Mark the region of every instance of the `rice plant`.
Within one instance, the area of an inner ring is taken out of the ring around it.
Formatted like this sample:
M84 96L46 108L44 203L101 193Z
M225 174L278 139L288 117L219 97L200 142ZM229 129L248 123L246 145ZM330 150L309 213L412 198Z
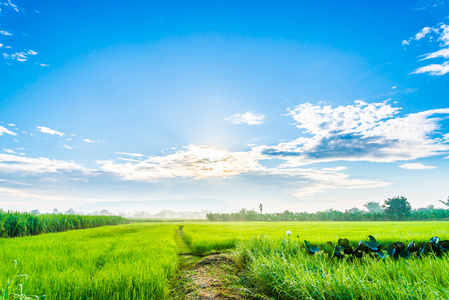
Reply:
M128 220L119 216L86 216L76 215L54 214L43 214L39 215L31 213L11 212L4 212L0 209L0 237L5 238L18 237L30 235L36 235L44 233L59 232L76 229L82 229L91 228L108 225L128 224Z
M168 294L170 281L177 268L177 251L174 239L177 226L169 224L131 224L111 227L102 227L79 231L71 231L11 239L0 239L0 266L3 270L0 274L0 283L6 283L17 274L28 274L26 282L22 287L22 295L36 295L40 297L46 295L45 299L124 299L166 299ZM12 286L18 287L19 279L25 278L16 278L12 281ZM16 268L10 264L14 259L20 262ZM15 289L15 294L20 295L19 290Z

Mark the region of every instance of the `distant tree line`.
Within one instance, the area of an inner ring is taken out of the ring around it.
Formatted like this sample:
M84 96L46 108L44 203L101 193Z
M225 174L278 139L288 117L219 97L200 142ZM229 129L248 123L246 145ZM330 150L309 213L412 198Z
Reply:
M253 210L242 209L237 213L208 213L206 216L209 221L302 221L386 221L409 220L449 220L449 196L447 202L438 200L446 205L448 209L436 209L433 205L423 208L412 210L410 204L406 198L402 196L388 198L381 206L379 202L369 202L363 205L367 211L356 208L345 210L344 212L331 209L324 211L312 213L304 212L292 212L287 210L280 213L263 213L263 207L261 203L259 206L260 213Z

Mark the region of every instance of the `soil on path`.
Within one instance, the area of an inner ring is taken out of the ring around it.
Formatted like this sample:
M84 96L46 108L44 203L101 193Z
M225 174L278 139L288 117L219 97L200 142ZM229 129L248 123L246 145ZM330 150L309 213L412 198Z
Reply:
M184 250L191 250L183 238L182 228L179 229L176 236L178 247L182 252L180 255L180 269L172 287L173 291L173 299L192 300L216 300L229 299L233 300L246 299L261 299L252 295L251 291L244 287L241 283L241 272L234 261L231 254L227 252L214 253L201 257Z

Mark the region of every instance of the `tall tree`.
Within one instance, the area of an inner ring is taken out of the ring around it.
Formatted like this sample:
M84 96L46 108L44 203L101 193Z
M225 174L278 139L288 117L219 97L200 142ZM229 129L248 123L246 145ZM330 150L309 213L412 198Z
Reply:
M382 213L383 211L383 210L379 202L368 202L364 204L364 207L371 213Z
M384 207L386 216L390 219L397 220L405 219L403 218L410 216L411 209L411 205L410 204L405 197L401 196L397 196L399 197L388 198L385 202L383 206Z

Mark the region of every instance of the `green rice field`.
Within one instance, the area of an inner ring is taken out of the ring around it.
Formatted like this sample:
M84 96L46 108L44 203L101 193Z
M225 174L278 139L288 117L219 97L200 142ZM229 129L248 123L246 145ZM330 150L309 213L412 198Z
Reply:
M320 244L330 241L336 242L340 238L347 238L353 244L368 240L367 235L373 235L383 245L396 242L427 241L434 236L439 236L442 240L449 239L449 227L447 222L255 222L229 223L187 222L153 223L147 222L22 237L0 239L0 299L180 299L173 289L177 274L181 267L179 254L187 249L194 254L228 250L241 271L241 284L254 291L255 298L264 299L449 299L449 263L446 253L441 259L429 254L420 259L415 258L395 260L389 257L378 259L367 256L356 260L331 260L324 255L309 255L304 247L303 241ZM186 246L181 247L177 239L181 236ZM291 235L286 236L286 231L291 231Z

